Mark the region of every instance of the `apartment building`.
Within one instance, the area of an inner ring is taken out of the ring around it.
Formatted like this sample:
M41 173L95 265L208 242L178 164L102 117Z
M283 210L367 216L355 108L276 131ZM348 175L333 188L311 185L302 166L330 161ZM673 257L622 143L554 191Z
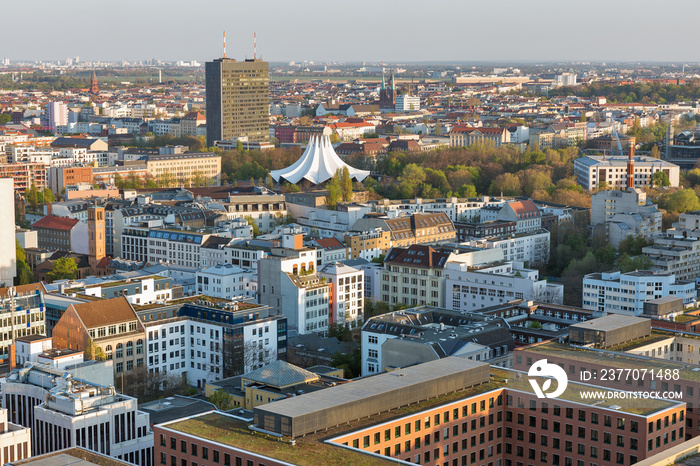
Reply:
M147 347L147 357L146 366L149 372L175 374L184 378L190 385L202 388L208 383L239 374L270 364L279 357L285 358L287 334L286 319L278 312L267 307L248 303L231 303L225 308L213 307L203 299L196 303L175 304L138 311L138 315L145 328Z
M284 195L271 193L266 191L259 194L237 193L230 193L227 201L221 203L226 213L226 217L231 220L242 217L247 218L252 218L256 223L262 234L271 232L277 225L278 220L287 216L287 208Z
M371 201L370 204L376 212L384 213L391 217L391 213L395 213L395 216L407 215L411 213L422 212L444 212L453 222L462 221L476 222L480 220L480 212L482 207L492 205L503 205L505 201L487 196L474 199L453 197L449 198L425 199L421 198L400 200L396 200L384 199L376 201Z
M483 314L467 312L456 312L451 310L429 306L421 306L372 317L367 320L362 327L361 359L363 376L437 360L445 357L456 356L476 361L492 361L510 354L515 345L504 319L489 317Z
M318 261L317 265L319 269L325 265L344 261L348 259L349 248L342 242L334 237L329 238L312 238L307 241L307 246L318 249Z
M117 393L113 387L85 381L61 370L38 364L11 372L3 386L3 405L13 422L32 429L32 456L77 446L141 466L152 466L153 444L153 433L150 427L148 414L138 411L137 399Z
M287 318L290 329L298 330L299 334L327 332L329 327L330 302L332 295L332 285L316 273L318 254L316 249L305 248L302 243L302 235L283 234L282 247L272 248L270 255L259 262L258 276L260 303L281 311Z
M88 225L76 219L51 215L46 215L31 226L37 231L38 239L38 247L53 250L71 251L81 254L89 254L88 241Z
M84 286L74 287L65 290L66 293L76 292L89 296L106 299L110 299L122 296L126 297L129 303L133 305L147 305L162 302L170 301L173 297L173 291L174 279L167 277L156 276L151 276L139 277L134 279L128 278L124 280L105 278L99 283L91 283Z
M380 214L367 214L352 226L352 231L360 232L381 230L391 232L391 246L396 247L406 247L419 244L439 244L454 241L456 237L454 225L445 213L439 212L437 213L415 213L405 216L393 218Z
M497 220L480 223L468 222L454 222L456 233L456 240L459 244L476 238L499 237L515 234L516 230L516 222L512 221Z
M257 291L258 287L257 276L257 271L250 269L246 269L226 263L220 263L212 267L208 267L197 271L196 274L198 292L205 295L222 299L230 299L235 297L248 298L257 298Z
M403 303L410 306L423 305L430 305L438 307L444 307L445 298L444 277L444 266L450 261L462 262L470 266L502 260L503 256L501 249L483 249L464 247L434 248L422 245L417 245L407 248L393 248L386 257L384 263L384 268L381 272L381 290L380 299L390 304Z
M52 334L54 345L60 348L67 348L85 352L90 357L101 358L114 361L114 370L116 375L128 374L136 368L143 367L145 361L144 346L146 336L144 327L126 297L122 296L116 298L93 301L77 304L70 304L53 329Z
M445 286L443 273L446 264L453 254L448 251L437 250L429 246L421 245L415 245L408 248L393 247L385 258L384 269L381 273L381 300L393 305L401 303L412 306L428 304L440 308L444 303L444 294Z
M696 304L697 300L697 293L695 287L695 281L677 281L673 274L644 270L625 273L615 272L594 273L585 275L583 279L583 308L601 312L616 313L634 316L638 316L643 313L644 303L648 301L669 296L680 298L686 307Z
M329 321L329 326L338 325L347 325L354 327L361 323L364 315L364 273L360 270L354 268L339 262L331 262L318 269L318 276L322 279L326 279L331 285L331 295Z
M33 185L39 190L48 187L47 176L47 164L38 163L0 163L0 178L12 178L14 182L14 190L23 193Z
M544 280L540 280L538 270L517 268L510 262L502 261L475 266L471 266L464 263L448 261L444 268L445 284L445 307L458 311L473 311L519 299L558 304L563 304L564 285L558 284L551 284Z
M171 184L184 185L188 186L202 183L206 186L221 186L221 156L210 153L186 153L184 154L170 154L148 155L145 160L148 173L152 178L166 185Z
M156 263L168 263L188 267L199 267L201 262L201 247L209 239L211 234L202 229L195 231L188 230L184 228L180 229L153 228L146 225L144 226L135 226L125 227L122 231L120 246L122 259Z
M672 228L654 238L654 244L643 248L642 252L652 260L653 270L674 275L677 280L692 280L700 276L700 232Z
M345 234L343 240L349 249L348 259L364 259L370 261L388 252L391 247L391 233L380 228L375 228L374 230L361 232L349 232Z
M499 248L503 250L503 259L507 261L521 262L533 266L544 264L549 261L550 253L550 232L542 229L525 233L515 233L508 235L489 237L464 241L462 244L469 247L486 249Z
M40 282L35 284L20 285L10 288L4 287L0 289L0 360L9 362L10 348L17 338L47 334L46 321L46 305L44 300L45 286Z
M628 188L627 191L611 190L603 190L596 193L592 196L591 215L591 225L605 232L608 242L617 249L620 243L629 236L641 236L649 240L661 232L662 213L653 203L647 202L646 193L639 188Z

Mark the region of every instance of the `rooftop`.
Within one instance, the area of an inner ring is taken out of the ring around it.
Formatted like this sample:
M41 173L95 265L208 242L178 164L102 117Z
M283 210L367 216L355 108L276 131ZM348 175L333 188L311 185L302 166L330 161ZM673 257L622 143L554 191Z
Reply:
M615 353L610 351L579 348L555 342L541 343L522 348L521 350L546 356L560 357L572 360L597 364L603 364L611 368L650 370L679 369L680 380L686 380L700 382L700 366L686 363L635 355Z
M12 466L26 465L49 466L64 466L68 465L75 466L129 466L132 464L96 452L90 451L80 447L73 447L21 460L5 463Z
M249 451L293 464L304 466L310 466L340 464L351 464L355 466L369 466L395 464L390 460L344 449L312 439L299 439L294 446L287 442L274 440L266 436L254 432L248 429L249 423L232 416L215 412L163 425L162 427L197 436L212 441Z

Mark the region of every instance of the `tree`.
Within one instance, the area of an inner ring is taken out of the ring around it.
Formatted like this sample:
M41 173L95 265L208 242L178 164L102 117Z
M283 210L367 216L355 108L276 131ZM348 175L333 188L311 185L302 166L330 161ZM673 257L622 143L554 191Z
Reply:
M659 201L659 206L664 209L670 212L684 213L690 211L700 210L700 200L693 189L684 189L671 194L662 195Z
M342 198L344 202L348 202L352 201L353 193L352 180L349 174L349 170L347 166L344 166L342 172Z
M52 191L47 187L48 188L44 188L43 193L43 200L44 204L51 204L55 202L55 197Z
M668 176L666 172L662 171L656 171L652 176L652 186L665 187L670 186L670 181Z
M33 283L34 279L31 270L26 261L26 253L19 243L16 239L16 270L15 285L23 285Z
M272 176L268 174L267 176L265 185L267 189L272 190L273 190L274 185Z
M238 140L236 146L236 150L239 152L243 151L243 144L241 140Z
M342 184L341 182L340 169L334 176L330 178L326 185L327 193L326 199L326 203L330 209L336 209L338 202L341 200L343 192L342 191Z
M359 347L350 353L343 353L337 352L332 356L331 365L334 367L343 369L345 373L345 378L349 378L349 379L357 377L361 375L361 352Z
M25 196L29 204L32 208L32 210L36 211L38 206L38 194L37 189L34 183L32 183L31 187L25 191Z
M252 227L253 232L253 236L256 237L261 235L261 232L258 226L256 221L250 216L246 216L245 218L250 226Z
M489 193L493 196L497 196L502 194L506 196L514 196L521 195L522 191L520 179L517 176L510 173L504 173L497 176L493 181L489 189Z
M57 280L66 279L74 279L77 273L77 263L73 257L63 257L53 261L53 266L51 271L47 273L47 278L52 282Z
M660 159L660 151L657 144L654 144L651 150L650 155L652 157L658 159Z
M629 272L637 270L649 270L653 265L651 258L645 255L636 256L632 257L624 253L618 260L616 264L619 269L623 273Z
M235 406L232 395L222 389L219 389L212 394L209 398L209 401L215 405L219 410L223 411L227 411L234 408Z
M4 125L9 122L11 121L11 115L6 113L2 113L4 114L0 114L0 125Z
M273 362L277 359L277 353L268 349L260 347L257 341L252 341L252 340L245 343L242 348L242 356L241 360L242 364L242 373L246 373L258 368L266 366Z

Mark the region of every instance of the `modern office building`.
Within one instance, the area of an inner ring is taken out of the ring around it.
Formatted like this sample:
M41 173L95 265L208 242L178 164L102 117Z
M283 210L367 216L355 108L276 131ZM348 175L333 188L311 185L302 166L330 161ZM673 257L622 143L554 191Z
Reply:
M10 354L10 348L15 342L16 338L34 335L46 335L46 309L44 298L46 290L41 282L32 284L22 285L10 288L0 288L0 361L7 360Z
M206 81L207 131L207 147L214 147L216 141L230 141L243 136L254 142L266 142L269 137L269 64L259 59L247 59L243 61L227 58L219 58L205 64Z
M25 368L16 370L9 374L2 388L2 400L10 421L32 429L32 455L39 455L70 447L78 446L142 466L152 466L153 433L149 425L149 415L137 410L137 399L116 393L115 388L83 380L77 377L79 371L68 372L41 364L36 364Z
M180 465L182 461L221 461L225 464L306 465L329 464L354 464L495 465L512 466L530 464L575 465L608 464L630 465L681 444L685 438L686 403L669 400L650 400L644 404L614 397L618 390L592 386L602 399L587 399L579 392L589 386L571 382L569 396L553 399L538 399L524 372L495 368L484 363L450 357L436 361L362 379L256 407L253 416L212 413L189 417L154 427L156 442L156 461ZM252 428L284 439L265 440L248 427Z
M615 272L590 273L583 277L583 308L596 311L639 316L643 313L644 303L650 300L670 296L681 298L684 306L691 306L697 302L697 293L695 287L695 281L686 281L676 280L675 274L644 270L639 270L627 273Z

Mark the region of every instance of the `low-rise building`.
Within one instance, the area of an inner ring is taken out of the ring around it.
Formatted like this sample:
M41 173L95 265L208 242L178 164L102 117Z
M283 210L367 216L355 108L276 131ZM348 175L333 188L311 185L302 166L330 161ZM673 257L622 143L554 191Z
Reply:
M196 274L197 278L197 286L198 292L207 296L211 296L223 299L244 298L257 298L257 272L252 269L244 269L240 267L225 263L220 263L214 266L199 270Z
M585 189L591 191L607 186L613 188L624 188L627 182L629 157L620 155L616 156L587 156L579 158L574 161L574 173L579 184ZM653 174L660 171L665 173L668 177L671 187L679 187L679 166L670 162L646 156L636 155L634 159L633 169L634 179L633 187L651 187Z
M674 296L682 299L685 306L694 305L697 301L697 295L694 281L685 281L677 280L673 274L643 270L625 273L615 272L594 273L585 275L583 279L583 308L596 311L638 316L643 313L644 303L650 300L670 296Z
M514 349L513 339L504 320L476 313L455 311L429 306L421 306L372 317L367 320L362 327L362 375L365 376L440 359L451 356L456 356L477 361L490 361L504 357Z
M444 268L445 278L445 307L458 311L473 311L519 299L547 303L562 304L564 288L562 284L551 284L544 280L539 280L539 272L534 269L515 268L512 262L501 261L475 266L471 266L465 263L448 261Z

